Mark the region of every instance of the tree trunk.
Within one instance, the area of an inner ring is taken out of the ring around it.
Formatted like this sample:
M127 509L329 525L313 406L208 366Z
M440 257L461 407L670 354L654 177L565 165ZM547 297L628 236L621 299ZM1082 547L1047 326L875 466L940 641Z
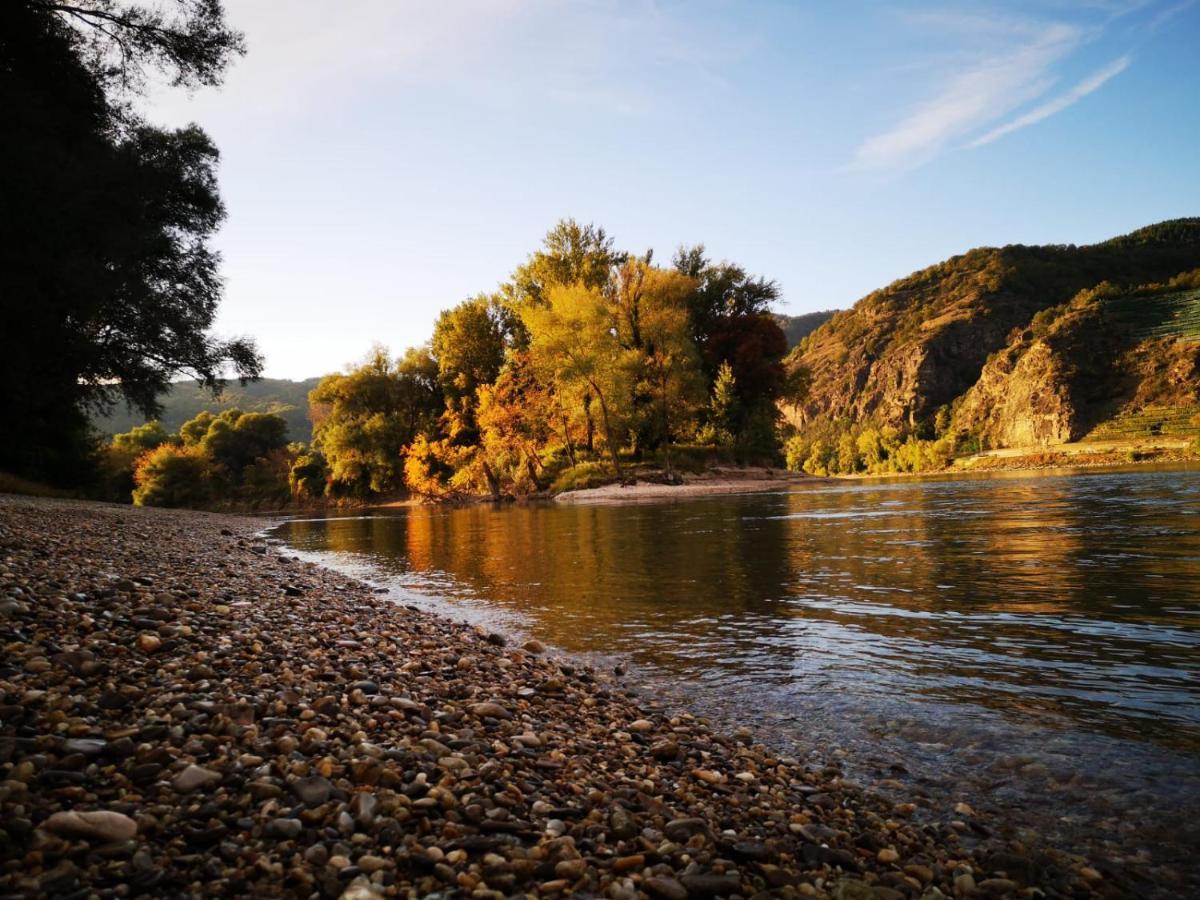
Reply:
M620 464L616 444L613 436L606 403L603 393L593 386L601 407L604 430L611 461L619 482L623 485L627 482Z
M583 402L586 424L586 448L589 454L594 453L594 422L591 411L592 396L590 392L585 392Z
M482 461L482 468L490 488L493 500L501 500L501 495L499 481L489 464L485 461Z
M570 424L564 411L561 416L562 424L562 432L564 444L569 459L572 466L576 465L577 461L574 444L571 438L570 431Z

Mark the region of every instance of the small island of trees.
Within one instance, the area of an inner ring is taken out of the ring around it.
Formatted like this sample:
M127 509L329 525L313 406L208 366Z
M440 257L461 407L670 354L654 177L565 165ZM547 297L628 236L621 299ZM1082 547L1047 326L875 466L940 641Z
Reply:
M780 295L775 283L728 262L712 262L703 246L681 247L667 266L656 266L652 252L637 256L617 250L605 229L565 219L496 292L472 297L439 315L429 342L395 356L378 346L359 367L323 378L309 396L312 444L288 444L281 417L266 413L203 413L171 436L153 422L116 437L105 450L107 483L116 494L127 489L134 502L156 505L211 505L222 501L372 499L409 493L433 499L528 496L642 477L670 481L713 460L771 465L782 460L779 403L803 390L804 377L785 366L788 342L771 307Z

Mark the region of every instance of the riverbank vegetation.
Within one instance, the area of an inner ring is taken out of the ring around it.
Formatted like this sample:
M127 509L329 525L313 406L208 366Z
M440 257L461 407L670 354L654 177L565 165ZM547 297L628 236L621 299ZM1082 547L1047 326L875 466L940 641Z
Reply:
M710 260L703 246L681 248L667 266L655 265L652 251L639 256L620 251L602 228L565 219L496 292L471 297L439 315L429 341L395 356L380 345L360 365L320 380L308 395L312 442L288 444L286 422L277 414L227 410L217 415L204 411L171 434L154 422L115 436L103 451L107 495L149 505L194 506L368 501L410 494L437 500L535 495L648 478L673 482L713 461L770 464L782 461L779 403L805 388L783 365L788 343L771 306L779 298L777 285L734 264Z
M314 440L304 459L303 491L331 496L366 497L407 491L430 498L520 496L628 479L649 467L667 480L709 458L771 463L780 457L778 402L804 386L785 371L786 338L770 310L779 293L775 284L732 263L711 261L702 245L679 250L668 266L655 265L652 251L638 257L618 250L604 229L565 219L496 292L471 298L440 314L429 342L395 357L380 347L357 369L323 379L309 396Z
M983 451L1016 450L1044 453L1078 442L1153 441L1171 434L1183 445L1200 437L1200 423L1193 420L1200 397L1200 218L1167 221L1091 246L977 248L899 280L831 317L800 341L787 360L788 368L809 373L809 389L784 411L795 432L785 448L789 467L815 474L848 475L941 471L956 459Z

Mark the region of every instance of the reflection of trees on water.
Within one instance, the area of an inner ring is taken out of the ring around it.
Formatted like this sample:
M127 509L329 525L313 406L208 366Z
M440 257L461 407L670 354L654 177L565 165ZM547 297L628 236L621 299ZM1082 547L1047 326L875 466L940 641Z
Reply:
M1200 640L1187 615L1200 595L1200 530L1185 505L1158 502L1154 495L1131 507L1131 488L1102 489L1105 480L1049 478L979 482L916 482L646 506L604 507L540 505L407 510L379 518L291 524L289 538L306 547L385 557L390 572L409 571L433 593L479 598L537 618L539 635L569 650L619 652L675 677L787 692L840 688L903 704L914 694L1123 734L1149 733L1152 739L1200 746L1200 715L1195 697Z

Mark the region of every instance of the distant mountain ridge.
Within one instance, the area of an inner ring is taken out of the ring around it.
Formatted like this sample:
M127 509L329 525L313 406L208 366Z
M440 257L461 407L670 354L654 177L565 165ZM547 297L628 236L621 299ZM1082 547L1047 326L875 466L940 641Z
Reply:
M839 310L828 310L795 315L778 314L775 318L785 334L789 348L795 347L800 341L826 322L836 314Z
M162 398L164 412L160 420L165 429L175 433L182 424L204 410L216 412L236 406L244 411L277 413L287 422L289 441L311 441L312 425L308 418L308 394L321 379L315 377L299 381L266 378L241 386L235 380L226 385L219 398L214 399L211 394L192 381L176 382ZM99 417L93 423L98 430L107 435L126 432L145 421L143 416L119 405L109 416Z
M1200 275L1186 274L1200 269L1200 217L1159 223L1095 245L1013 246L975 249L908 276L863 298L850 309L836 314L799 343L789 358L789 366L805 368L811 379L807 398L784 413L800 430L836 432L841 426L866 422L912 430L931 429L936 419L977 436L989 447L1077 440L1101 426L1106 416L1131 415L1150 407L1185 409L1200 403L1200 325Z

